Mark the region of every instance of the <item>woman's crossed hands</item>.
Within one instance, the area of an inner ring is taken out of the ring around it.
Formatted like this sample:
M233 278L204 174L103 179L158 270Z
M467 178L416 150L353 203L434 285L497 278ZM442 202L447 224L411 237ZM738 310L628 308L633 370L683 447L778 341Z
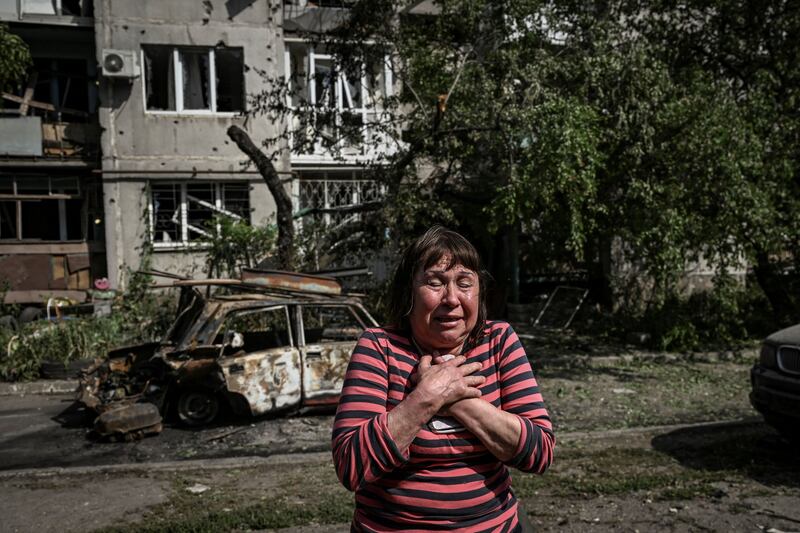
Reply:
M486 377L473 374L481 368L482 364L477 362L465 364L466 358L462 356L439 356L423 355L412 379L415 384L415 390L431 402L436 412L462 399L480 397L481 393L477 387L485 382Z

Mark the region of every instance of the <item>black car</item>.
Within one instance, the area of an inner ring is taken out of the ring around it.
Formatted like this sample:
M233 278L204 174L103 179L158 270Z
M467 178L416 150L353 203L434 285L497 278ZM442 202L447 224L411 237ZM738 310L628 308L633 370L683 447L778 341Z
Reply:
M800 323L772 334L763 341L758 362L753 367L751 371L752 391L750 395L751 404L764 416L765 421L791 440L800 441Z

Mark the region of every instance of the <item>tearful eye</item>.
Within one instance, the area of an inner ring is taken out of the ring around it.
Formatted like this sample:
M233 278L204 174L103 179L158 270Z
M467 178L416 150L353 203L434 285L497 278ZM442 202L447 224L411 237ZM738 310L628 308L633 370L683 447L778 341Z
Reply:
M438 280L429 280L427 283L428 286L437 288L442 286L443 284Z

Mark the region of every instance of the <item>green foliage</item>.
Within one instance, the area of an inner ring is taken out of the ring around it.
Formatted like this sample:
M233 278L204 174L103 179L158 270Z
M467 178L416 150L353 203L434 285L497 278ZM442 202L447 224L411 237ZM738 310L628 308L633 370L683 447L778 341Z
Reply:
M42 361L68 362L81 359L102 357L108 349L125 340L126 335L130 336L131 332L126 330L121 314L113 317L73 319L54 323L47 321L36 321L25 325L16 333L4 332L0 337L3 343L0 359L0 378L13 381L34 379L38 377L39 367Z
M666 351L692 351L704 349L715 349L724 350L736 348L755 339L760 339L775 329L775 323L764 319L763 310L767 305L764 295L756 285L745 289L728 278L719 278L713 290L694 293L688 297L672 295L662 302L648 309L642 317L635 318L626 324L626 328L649 333L651 337L650 343L653 348Z
M788 321L800 311L800 301L791 288L800 285L800 116L796 111L800 98L800 39L800 12L789 0L768 0L757 9L743 0L690 1L685 3L628 1L442 0L438 17L398 15L392 0L366 0L352 3L351 19L331 35L309 35L310 40L321 40L346 73L389 52L397 90L370 126L385 133L395 151L378 155L368 174L383 183L389 193L380 211L369 216L358 227L361 236L338 248L338 257L384 247L395 251L435 221L461 230L479 245L499 284L505 284L507 256L496 252L498 238L518 231L522 248L533 250L530 270L585 270L605 287L614 287L606 260L613 242L624 243L624 255L613 259L619 266L636 268L652 287L650 313L677 305L680 281L689 263L700 258L720 272L743 258L755 267L756 279L779 321ZM705 334L685 325L661 336L667 345L688 346L701 342ZM278 117L289 113L284 90L258 102ZM710 312L737 312L710 296ZM331 232L326 238L336 243L344 233Z
M28 67L32 64L29 48L21 38L9 32L8 24L0 23L0 90L5 91L12 90L15 84L25 79ZM0 98L0 107L2 107L3 100Z
M217 216L208 225L208 237L205 242L208 246L206 264L209 277L227 277L238 278L242 268L252 268L270 254L274 248L277 235L277 228L272 224L261 227L253 226L244 221L240 221L224 216Z
M149 288L151 277L139 271L130 273L127 291L116 298L112 308L112 315L103 317L72 317L56 322L38 320L24 325L17 331L0 328L0 379L14 381L31 380L39 377L39 367L43 361L61 362L65 364L77 360L104 357L107 351L118 346L161 339L173 321L175 314L174 301L169 294L155 292ZM146 253L143 265L147 265L149 257Z

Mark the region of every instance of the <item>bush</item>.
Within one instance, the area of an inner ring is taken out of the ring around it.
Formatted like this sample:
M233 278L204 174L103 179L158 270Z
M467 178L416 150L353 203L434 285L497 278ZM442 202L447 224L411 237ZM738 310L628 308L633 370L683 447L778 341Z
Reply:
M652 348L668 351L690 351L706 349L728 349L738 347L749 341L763 337L775 328L768 316L769 305L760 289L753 283L744 288L729 280L718 280L714 290L696 293L688 297L673 296L666 299L660 305L651 307L643 316L628 322L635 330L650 334Z
M110 349L122 345L161 339L171 324L175 314L175 305L168 296L156 294L147 289L149 277L134 273L131 278L128 291L115 302L110 317L82 317L53 322L41 320L26 324L16 332L6 329L0 331L0 379L11 381L33 380L39 377L39 369L42 361L53 361L67 364L75 360L103 357Z
M66 364L76 360L103 356L108 349L126 338L126 333L120 315L110 317L74 319L57 322L38 321L26 325L15 335L5 334L3 350L0 354L0 377L5 380L29 380L38 377L41 361L54 361Z

